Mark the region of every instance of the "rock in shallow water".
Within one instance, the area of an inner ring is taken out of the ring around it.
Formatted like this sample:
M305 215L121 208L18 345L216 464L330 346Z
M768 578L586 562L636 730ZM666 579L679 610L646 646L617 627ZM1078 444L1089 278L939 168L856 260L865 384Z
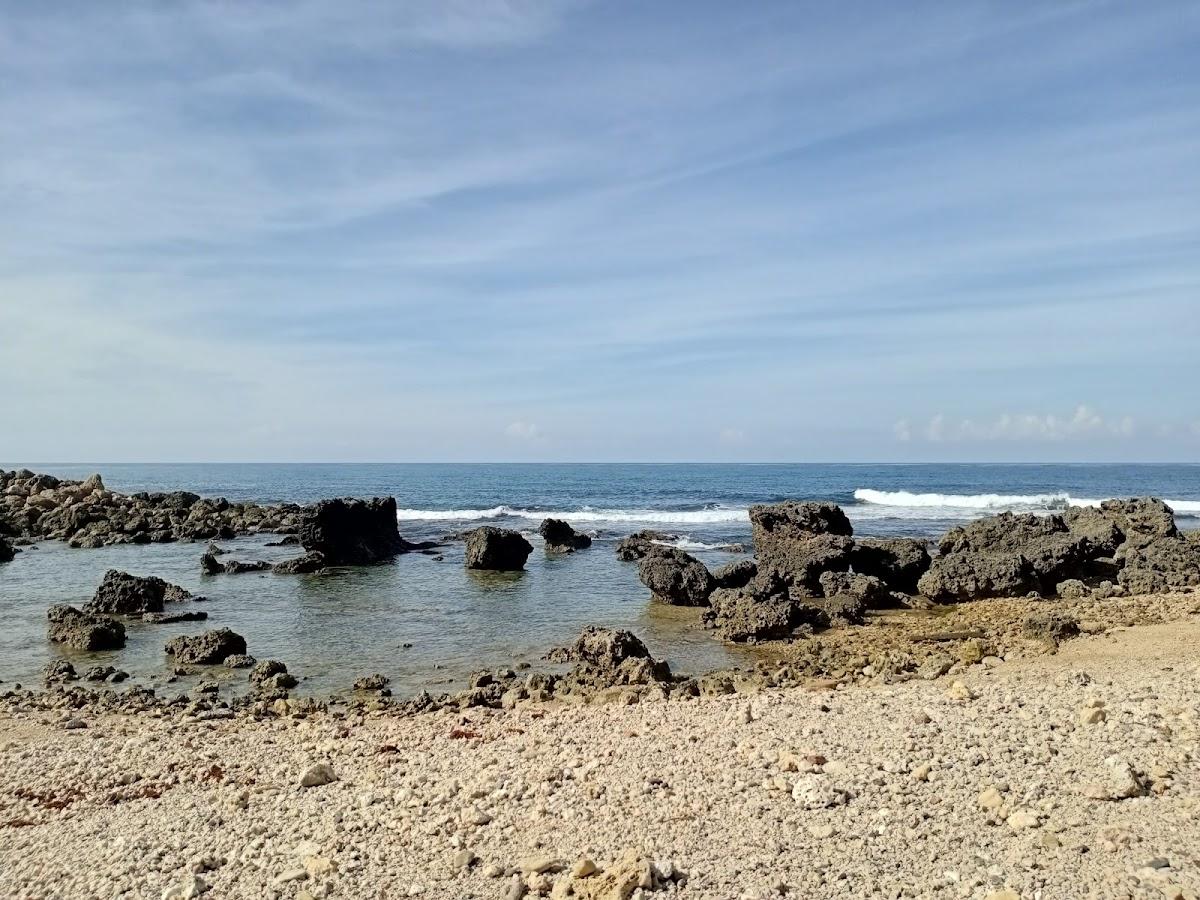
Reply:
M556 553L568 553L587 548L591 546L592 540L590 536L578 532L568 523L560 519L547 518L540 524L539 531L545 542L545 548L547 552Z
M464 566L469 569L499 571L518 571L524 568L525 563L533 549L531 544L518 531L490 526L484 526L467 533Z
M656 547L644 556L639 565L639 579L654 594L655 598L670 604L686 606L707 606L709 596L713 589L713 578L704 564L684 551L674 548Z
M112 618L81 611L69 605L55 605L50 607L47 614L49 620L48 637L50 641L85 651L113 650L124 647L126 638L124 625Z
M398 533L396 500L377 497L369 500L347 498L324 500L306 509L302 515L299 532L300 542L306 551L321 554L325 565L344 566L371 565L391 559L411 548Z
M221 664L229 655L246 655L247 648L245 639L228 628L222 628L197 635L182 635L172 639L165 646L166 653L174 657L179 663L206 664Z

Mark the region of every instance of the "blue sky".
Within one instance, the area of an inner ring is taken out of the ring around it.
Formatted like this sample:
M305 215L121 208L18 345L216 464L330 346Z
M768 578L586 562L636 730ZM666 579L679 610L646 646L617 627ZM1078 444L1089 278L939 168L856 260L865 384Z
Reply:
M1198 460L1200 450L1200 5L1188 2L930 3L324 2L0 3L0 460Z

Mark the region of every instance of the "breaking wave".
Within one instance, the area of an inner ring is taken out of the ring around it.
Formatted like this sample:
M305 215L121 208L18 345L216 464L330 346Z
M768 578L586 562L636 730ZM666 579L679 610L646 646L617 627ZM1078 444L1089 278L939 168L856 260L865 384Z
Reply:
M486 509L429 510L425 509L399 509L396 514L399 521L471 521L504 518L539 520L546 518L559 518L572 522L667 524L693 524L748 522L748 509L710 505L702 509L690 510L606 509L585 506L577 510L537 510L501 505Z
M928 493L915 493L904 491L882 491L864 488L854 490L854 498L861 503L878 506L927 511L942 511L951 515L971 511L983 513L1007 511L1022 512L1050 512L1062 510L1070 506L1100 506L1101 499L1073 497L1065 492L1023 495L993 494L977 494L967 495ZM1179 516L1200 516L1200 500L1164 500Z

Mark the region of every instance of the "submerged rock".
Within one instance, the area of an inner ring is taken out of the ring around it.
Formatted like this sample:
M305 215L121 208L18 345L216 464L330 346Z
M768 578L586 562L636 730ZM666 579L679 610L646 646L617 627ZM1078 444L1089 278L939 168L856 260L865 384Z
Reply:
M327 566L369 565L387 561L410 548L398 533L396 500L377 497L369 500L348 498L325 500L305 509L299 527L299 541L307 552L321 554Z
M276 564L271 568L275 574L311 574L319 571L327 566L323 554L316 552L311 552L302 556L284 561Z
M578 532L568 523L560 519L547 518L540 524L539 531L545 542L545 548L547 552L561 553L568 553L587 548L591 546L592 540L590 536Z
M640 561L638 573L640 581L654 594L655 598L672 605L693 606L705 606L713 587L713 578L703 563L685 552L674 548L657 547Z
M247 654L246 639L227 628L222 628L205 632L199 635L182 635L172 639L165 646L165 652L175 658L177 662L196 664L221 664L228 656Z
M469 569L499 571L518 571L523 569L533 547L518 531L487 526L483 526L468 533L466 540L465 567Z
M126 638L124 625L112 618L83 611L68 605L54 605L49 608L47 615L49 621L48 636L50 641L85 651L113 650L124 647Z
M211 553L205 553L201 559L201 567L203 572L208 575L225 574L239 574L264 571L271 568L271 564L262 560L248 561L230 560L223 562L218 559Z

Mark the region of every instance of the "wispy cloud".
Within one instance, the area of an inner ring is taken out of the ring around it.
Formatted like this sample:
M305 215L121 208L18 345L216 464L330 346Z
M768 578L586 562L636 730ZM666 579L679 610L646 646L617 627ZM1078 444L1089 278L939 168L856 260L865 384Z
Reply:
M868 15L797 3L695 4L686 17L655 3L624 9L567 0L378 0L104 5L14 4L0 20L0 389L20 410L20 432L0 434L0 457L78 456L448 458L458 456L862 458L889 446L904 454L985 443L1013 449L1115 444L1126 454L1193 455L1190 395L1200 282L1200 69L1193 63L1200 13L1192 4L875 4ZM1098 427L1070 412L1082 396L1109 410ZM231 427L176 429L188 407ZM554 427L532 440L507 430L531 418ZM314 433L312 404L341 427ZM930 420L942 410L941 441L929 440ZM1121 432L1126 413L1143 426Z

